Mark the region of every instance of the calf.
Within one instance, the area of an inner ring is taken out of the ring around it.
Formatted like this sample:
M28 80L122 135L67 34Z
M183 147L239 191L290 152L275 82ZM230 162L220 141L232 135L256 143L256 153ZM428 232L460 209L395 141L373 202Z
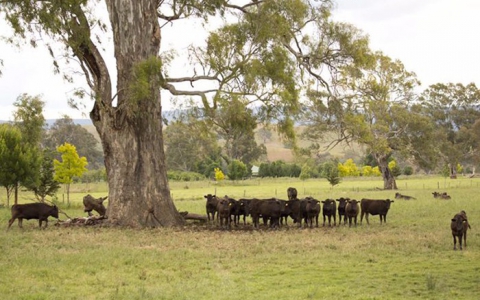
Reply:
M344 225L345 225L347 221L346 219L345 212L345 208L348 200L350 200L349 198L345 198L341 197L341 198L335 200L338 202L339 202L338 209L339 219L339 223L340 225L342 221L342 217L343 215Z
M397 199L412 200L416 200L416 198L411 196L403 195L397 192L396 194L395 192L395 198Z
M390 207L391 203L395 202L394 201L389 199L384 200L382 199L376 200L378 199L365 199L365 198L361 200L361 223L362 223L364 215L365 215L367 223L368 225L369 223L369 217L368 219L369 214L374 215L379 215L380 217L380 222L382 225L382 219L385 224L386 222L386 216Z
M218 198L217 205L217 209L218 216L217 216L220 222L220 227L224 228L225 227L230 228L231 224L231 215L235 205L231 200L234 200L227 197L223 197L225 198Z
M345 215L348 219L349 227L353 226L352 225L352 221L354 221L354 225L357 226L357 219L359 211L359 208L358 201L354 199L351 200L349 199L346 204L345 209Z
M467 237L467 232L468 228L471 228L469 224L467 219L466 212L462 210L461 212L456 214L451 220L451 227L453 239L454 247L453 249L456 250L456 246L457 240L458 237L460 251L461 249L462 251L462 237L463 239L465 248L467 245L466 241Z
M325 226L326 218L328 217L329 226L331 226L331 218L333 217L334 222L334 226L336 226L336 204L335 200L331 199L327 199L323 201L321 201L323 204L323 226Z
M88 216L92 216L91 210L92 211L93 210L97 212L100 216L105 216L106 212L106 208L103 203L108 197L108 196L97 198L95 198L89 194L83 197L84 211L88 213Z
M22 224L24 218L28 220L32 219L39 219L39 227L42 228L42 221L45 221L45 229L48 225L48 217L51 216L58 219L58 210L57 206L51 206L44 203L30 203L28 204L16 204L11 207L12 216L8 223L7 231L17 218L18 220L18 224L20 228L24 228Z
M296 200L297 198L297 192L296 188L290 187L287 190L287 195L289 200Z
M305 212L305 207L304 202L298 199L294 199L296 200L291 200L287 201L287 206L289 211L289 215L293 220L294 223L298 223L298 226L301 227L302 223L302 219L304 218Z
M217 209L218 199L215 195L209 194L203 196L206 198L206 209L207 219L208 221L212 220L213 221L215 220L215 216L217 212Z
M312 197L308 197L303 201L307 202L305 204L305 213L306 217L305 220L307 226L313 227L313 222L315 219L316 227L318 227L318 220L321 208L320 207L320 202Z

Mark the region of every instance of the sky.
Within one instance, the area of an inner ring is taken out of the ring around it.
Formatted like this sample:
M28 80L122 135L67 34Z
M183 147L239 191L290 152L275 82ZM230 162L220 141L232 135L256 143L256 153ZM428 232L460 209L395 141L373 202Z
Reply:
M472 82L480 84L480 19L477 14L480 10L480 0L382 0L336 0L336 7L333 11L333 19L352 24L369 36L371 49L382 52L392 58L401 60L408 71L414 71L422 84L422 89L436 83L457 83L468 84ZM79 110L69 108L67 101L76 86L66 83L60 75L54 75L52 61L46 49L41 47L34 49L28 46L18 49L0 42L0 59L4 61L0 69L3 74L0 78L0 120L13 121L14 102L23 92L33 96L39 95L46 104L44 108L44 116L48 119L60 118L65 114L73 118L87 118L92 103L85 100ZM201 26L194 26L196 30L189 28L180 34L166 28L162 33L162 49L177 48L184 51L189 43L204 38L199 32ZM171 108L168 97L162 97L163 110ZM5 23L0 22L0 33L5 33ZM75 84L85 85L79 77Z

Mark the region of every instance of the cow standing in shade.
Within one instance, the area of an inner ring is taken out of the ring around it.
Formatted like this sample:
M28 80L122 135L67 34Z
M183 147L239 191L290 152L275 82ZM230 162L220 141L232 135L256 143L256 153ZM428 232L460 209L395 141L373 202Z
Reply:
M334 222L334 226L336 226L336 201L332 199L327 199L323 201L321 201L323 204L323 226L325 226L326 220L327 217L328 219L329 225L331 228L331 218L333 217Z
M48 225L48 217L51 216L58 219L58 210L57 206L51 206L44 203L30 203L26 204L16 204L11 207L11 212L12 216L8 223L7 231L17 218L18 220L18 224L20 228L23 228L23 218L28 220L33 219L39 219L39 227L42 228L42 222L45 221L45 229Z
M361 224L363 221L363 217L365 216L368 225L369 223L369 214L374 215L379 215L380 219L380 223L382 224L382 220L386 224L386 216L391 204L395 201L388 199L385 200L381 199L369 199L363 198L361 201Z
M453 249L456 250L457 239L458 237L459 247L461 251L462 249L462 237L463 239L465 248L467 245L466 241L467 237L467 232L468 228L471 228L469 223L467 219L466 212L462 210L461 212L456 214L451 220L451 227L453 239L454 247Z

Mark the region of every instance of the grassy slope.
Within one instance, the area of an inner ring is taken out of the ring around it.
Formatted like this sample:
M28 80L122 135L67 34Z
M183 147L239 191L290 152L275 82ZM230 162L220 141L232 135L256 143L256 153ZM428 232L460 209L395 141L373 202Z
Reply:
M395 201L389 213L386 225L380 225L377 217L372 217L370 226L299 229L290 227L275 231L265 230L243 230L221 231L212 226L189 225L182 229L157 229L145 230L94 228L62 228L51 226L46 230L38 231L36 221L25 221L23 232L16 225L8 232L0 230L0 249L2 256L0 263L0 295L6 299L251 299L406 299L445 299L450 298L477 299L480 289L479 271L480 247L478 225L480 210L477 202L480 179L445 180L441 178L412 178L397 180L401 192L418 198L411 201ZM173 197L178 209L199 213L204 213L204 194L215 192L236 197L248 196L269 197L277 193L278 197L285 198L287 186L296 186L302 196L310 194L318 198L347 196L358 199L365 197L380 198L393 197L394 192L375 190L382 184L379 179L345 180L332 190L324 180L311 180L303 182L291 179L270 179L218 185L209 182L171 183ZM449 223L451 216L462 209L466 210L472 227L469 233L467 251L453 251ZM88 192L100 196L106 193L105 185L74 186L71 198L75 208L65 209L70 216L84 216L79 204L82 197ZM431 191L446 191L454 197L449 201L433 199ZM0 224L6 224L10 214L8 209L0 209Z

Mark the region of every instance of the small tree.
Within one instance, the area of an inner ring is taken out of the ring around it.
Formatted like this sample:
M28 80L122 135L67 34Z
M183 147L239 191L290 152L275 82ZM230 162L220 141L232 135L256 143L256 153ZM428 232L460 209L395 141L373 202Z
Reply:
M339 175L339 173L338 168L328 168L330 169L326 171L326 178L327 180L330 184L332 188L336 185L337 185L341 182L341 178Z
M83 173L87 171L86 167L88 163L86 157L79 157L77 152L75 146L68 143L65 143L57 148L57 151L61 153L61 157L62 161L54 160L54 164L55 174L54 179L57 181L66 185L67 195L67 202L70 206L69 197L70 185L73 181L73 176L82 176Z
M215 178L217 182L221 181L225 179L225 175L224 174L220 168L215 168L214 170L215 174Z
M28 189L33 191L36 197L39 201L44 202L46 196L53 196L57 192L60 187L60 183L54 179L54 154L52 150L45 148L43 152L41 163L39 171L39 183L27 187Z
M231 180L236 180L241 179L247 175L248 173L247 166L242 162L238 160L232 160L228 166L228 175Z
M14 203L17 204L18 200L18 188L20 185L27 186L38 181L38 177L37 175L40 162L37 149L30 144L24 142L21 131L17 128L8 124L0 124L0 185L6 188L7 194L7 206L9 206L9 200L13 191L15 195Z
M310 166L309 165L305 163L302 167L301 169L301 173L300 173L299 177L301 180L305 180L311 178L311 174L312 170Z
M409 176L413 174L413 168L410 166L406 166L403 171L403 174L407 176Z

